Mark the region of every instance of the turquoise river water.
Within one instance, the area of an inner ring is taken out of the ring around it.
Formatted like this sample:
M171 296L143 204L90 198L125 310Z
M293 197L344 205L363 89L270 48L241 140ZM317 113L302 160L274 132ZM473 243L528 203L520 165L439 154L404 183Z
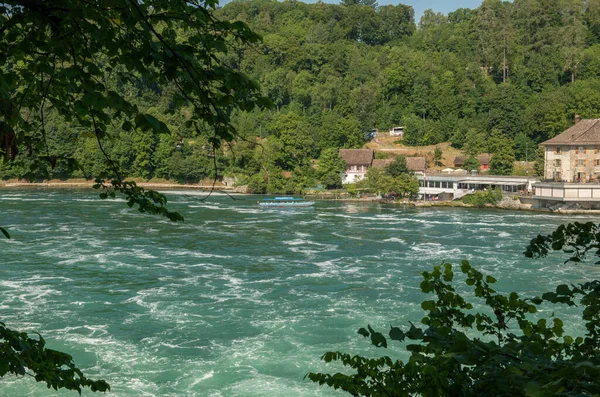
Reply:
M590 265L564 265L561 254L536 262L521 255L527 242L537 234L550 232L559 224L570 221L600 220L591 216L453 208L419 208L363 203L318 201L314 208L293 210L259 209L255 197L214 195L202 202L200 192L167 192L171 207L185 215L186 222L177 224L129 209L122 200L100 201L95 190L0 190L0 225L10 230L12 240L0 239L0 320L12 328L42 333L51 348L70 352L89 376L106 379L112 386L111 396L339 396L343 394L302 379L308 371L337 371L341 368L320 362L320 356L330 349L373 356L387 354L403 358L401 346L393 346L385 351L372 346L355 331L366 323L384 332L390 324L403 326L424 316L419 304L425 297L418 288L422 272L443 261L456 263L465 258L482 271L498 277L498 290L516 290L530 297L561 283L600 278L599 269ZM73 396L77 393L51 390L29 378L8 377L0 379L0 396ZM569 323L570 312L562 318Z

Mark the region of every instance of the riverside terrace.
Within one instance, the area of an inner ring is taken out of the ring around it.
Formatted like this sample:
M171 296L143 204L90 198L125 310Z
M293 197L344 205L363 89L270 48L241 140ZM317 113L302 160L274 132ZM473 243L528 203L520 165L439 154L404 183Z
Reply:
M526 194L532 192L532 184L540 181L536 178L525 176L503 176L481 175L463 174L459 175L446 173L444 174L416 174L419 181L419 199L444 200L449 200L458 199L471 192L481 190L500 188L504 194Z

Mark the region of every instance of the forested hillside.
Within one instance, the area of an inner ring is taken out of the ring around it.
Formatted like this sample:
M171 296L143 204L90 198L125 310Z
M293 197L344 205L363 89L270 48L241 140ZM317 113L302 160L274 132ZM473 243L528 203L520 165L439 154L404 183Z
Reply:
M405 126L404 145L428 145L448 141L468 154L508 152L519 160L532 159L537 144L565 130L578 113L582 118L600 118L600 0L517 0L510 2L487 0L477 9L460 9L447 15L426 11L417 24L411 6L378 6L366 0L346 1L341 4L309 4L293 1L256 0L231 2L217 11L218 18L244 21L264 37L261 44L230 51L225 62L259 82L274 104L271 110L237 111L231 117L240 135L232 144L213 151L209 134L186 126L186 110L169 113L173 106L157 88L140 78L133 83L121 81L106 69L107 84L135 99L138 106L168 124L174 135L154 135L138 131L122 131L117 124L108 133L116 138L105 149L130 177L160 178L193 183L213 175L216 166L219 176L234 176L257 192L295 191L318 184L336 172L339 164L333 149L362 147L368 130L386 131L395 126ZM108 167L93 138L74 140L74 129L50 110L45 123L50 154L58 158L55 168L33 171L39 178L96 177ZM20 177L29 169L24 160L0 168L2 178ZM81 166L72 171L73 163Z

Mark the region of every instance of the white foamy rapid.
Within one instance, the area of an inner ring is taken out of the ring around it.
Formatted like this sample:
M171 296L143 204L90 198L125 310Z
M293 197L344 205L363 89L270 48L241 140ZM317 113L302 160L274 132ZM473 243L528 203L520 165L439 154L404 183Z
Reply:
M542 261L527 260L521 255L527 242L538 233L546 233L565 221L589 219L581 216L567 218L545 214L457 209L416 209L364 203L317 202L314 209L283 211L259 209L256 197L240 197L235 201L224 195L212 195L207 201L201 192L168 191L170 207L184 214L186 223L174 223L127 208L121 201L97 201L95 192L2 190L0 219L13 235L11 240L1 239L0 321L16 329L41 332L50 348L68 351L88 376L109 380L113 396L227 396L334 396L343 394L305 381L303 376L310 371L338 372L340 368L318 360L325 351L336 350L360 354L376 355L367 341L355 333L358 328L369 324L378 330L419 321L423 314L419 303L426 298L420 291L421 273L443 262L459 263L463 259L497 278L499 291L517 290L525 296L534 296L557 284L600 277L599 271L593 266L564 266L561 255ZM28 378L0 378L0 396L68 396L73 392L54 392ZM558 314L568 324L575 323L576 313L570 309ZM400 346L393 345L384 353L396 357L406 357ZM31 206L42 204L42 212Z

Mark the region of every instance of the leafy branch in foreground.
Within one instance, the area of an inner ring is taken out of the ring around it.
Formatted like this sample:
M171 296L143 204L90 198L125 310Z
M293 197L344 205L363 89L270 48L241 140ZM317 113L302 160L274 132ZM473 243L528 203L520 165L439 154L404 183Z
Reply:
M101 199L113 198L117 197L115 192L120 192L126 197L128 207L132 207L137 204L139 212L165 216L170 220L175 222L184 220L183 216L177 212L170 211L166 208L167 200L166 196L151 190L147 191L142 187L137 186L136 182L128 181L112 180L109 185L103 180L98 178L95 182L94 189L105 189L100 195Z
M541 258L546 256L552 250L557 251L562 249L565 253L572 254L565 262L580 262L585 259L588 253L595 250L594 256L600 257L600 227L596 224L592 222L582 223L577 222L559 226L552 234L545 236L539 235L535 238L531 240L524 254L528 257L533 258ZM600 264L600 259L594 263Z
M231 111L236 108L246 110L269 107L271 102L261 95L258 84L223 61L229 51L259 42L261 38L241 22L229 22L215 18L212 11L218 3L213 0L170 1L100 0L89 2L74 0L35 1L30 0L0 0L0 155L4 161L28 161L27 177L32 180L44 161L54 167L60 154L55 153L48 142L47 119L51 113L67 122L76 140L94 137L108 164L107 175L94 175L120 181L112 191L125 193L128 201L132 200L147 212L162 213L161 209L150 210L157 196L125 182L118 169L105 152L101 142L113 138L115 128L126 133L138 130L147 134L167 134L171 132L163 114L150 114L150 109L140 109L126 87L150 86L163 92L163 99L169 104L167 112L172 114L185 109L185 129L207 134L207 142L215 148L235 137L237 133L230 120Z
M78 391L80 395L83 387L88 387L93 391L110 391L110 385L104 380L93 380L84 376L81 370L76 367L70 355L55 350L47 349L45 341L39 334L37 339L30 338L26 333L14 331L7 328L0 321L0 377L10 373L22 376L29 375L34 377L36 381L46 383L48 387L56 390L60 388Z
M21 176L33 180L42 163L55 167L61 154L55 153L49 144L47 120L50 113L65 121L73 132L70 141L94 137L108 165L108 171L97 172L96 188L104 188L101 198L115 197L116 192L124 195L130 208L137 205L140 212L163 215L173 221L183 221L182 215L166 209L166 197L154 191L148 191L124 179L119 169L103 149L103 142L113 138L114 126L125 133L135 130L150 134L168 134L170 130L162 115L151 115L149 109L140 109L134 101L135 95L126 95L122 87L150 86L163 92L171 113L186 108L185 127L197 133L208 130L207 142L215 148L225 141L231 141L237 134L230 120L231 111L236 108L247 111L270 106L270 101L261 95L258 84L228 65L224 59L230 49L258 43L261 39L243 23L218 20L212 12L219 3L215 0L164 1L160 0L95 0L90 2L78 0L2 0L0 4L0 161L28 163ZM69 355L44 348L46 341L30 339L26 334L7 329L2 323L0 376L10 373L24 375L29 368L37 381L45 381L49 387L76 390L89 386L93 391L109 390L105 381L90 381L75 367ZM10 237L6 229L0 228L3 236ZM101 178L113 179L109 185Z
M559 285L556 290L531 299L524 299L514 292L507 295L496 292L491 286L496 280L475 270L466 260L461 266L465 284L472 289L473 304L457 291L452 284L454 279L453 266L447 263L434 267L433 272L424 272L421 291L434 294L434 299L424 301L421 306L427 313L421 322L425 327L412 325L407 331L392 326L387 337L370 327L358 329L359 334L370 338L372 345L386 348L389 340L404 343L410 357L406 363L387 356L373 359L336 352L328 352L321 358L326 362L341 362L347 370L337 374L311 373L306 375L311 381L345 391L356 396L480 396L484 395L515 396L600 395L600 282L594 281L577 286ZM581 317L586 330L584 336L573 337L565 334L562 320L556 317L542 318L537 307L549 304L580 305L583 309Z

